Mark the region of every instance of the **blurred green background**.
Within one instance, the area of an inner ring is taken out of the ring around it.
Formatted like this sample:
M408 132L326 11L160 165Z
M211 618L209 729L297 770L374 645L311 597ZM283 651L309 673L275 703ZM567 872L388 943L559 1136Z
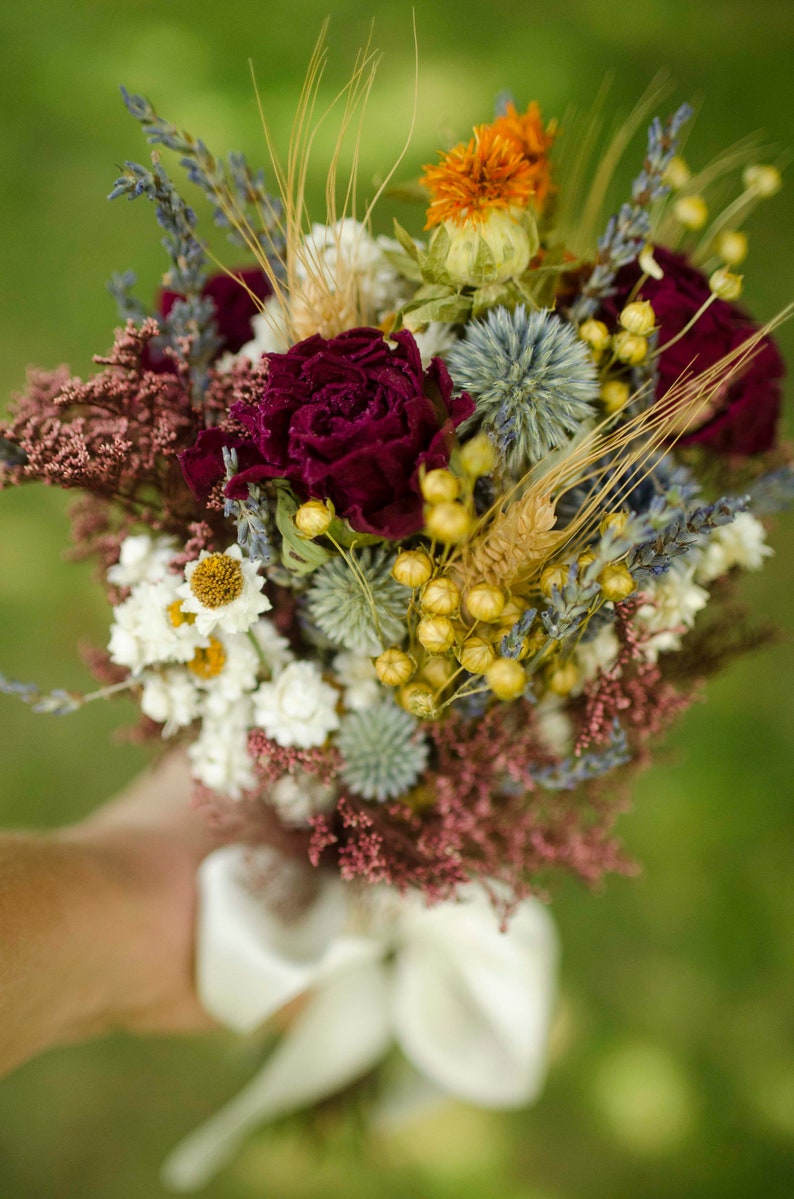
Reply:
M636 810L622 819L622 833L644 872L635 880L614 879L596 898L575 884L561 886L554 905L564 947L561 1002L548 1087L535 1109L506 1116L457 1107L401 1135L364 1144L343 1128L321 1142L293 1127L264 1132L206 1193L221 1199L393 1196L522 1199L784 1198L794 1193L794 1055L791 1034L794 929L791 876L791 641L734 665L688 715L636 792ZM0 376L5 394L22 384L27 363L88 368L91 354L107 348L115 314L103 285L113 269L136 268L146 297L164 266L150 206L104 203L118 162L146 154L141 137L119 101L118 83L150 95L162 112L220 149L239 148L265 159L246 60L253 58L268 118L281 146L327 1L277 2L31 0L1 7L0 225L3 253ZM744 135L762 129L772 144L789 146L794 6L777 0L641 0L504 4L490 0L420 3L417 8L421 71L417 131L402 174L407 178L445 142L490 116L495 93L509 86L522 104L536 97L548 116L589 104L607 73L614 76L608 109L624 115L661 66L679 82L675 100L696 97L703 105L686 153L697 164ZM0 1194L6 1199L155 1199L159 1163L170 1146L236 1088L255 1066L255 1050L222 1037L141 1043L122 1038L49 1054L0 1084ZM0 668L47 686L86 686L74 646L84 636L103 642L109 616L86 567L62 561L67 532L62 495L31 489L0 496ZM58 721L41 718L3 698L0 824L50 826L77 818L123 783L144 761L141 750L111 745L113 730L131 718L131 708L107 705ZM361 178L365 184L394 157L406 133L412 88L411 15L409 5L343 0L334 5L328 91L342 83L374 17L374 42L387 51L370 108ZM766 319L791 298L794 237L790 192L783 190L752 221L745 302ZM773 535L778 556L743 588L754 608L791 630L791 519ZM319 140L313 196L321 194L325 141ZM794 337L790 326L779 337L792 364Z

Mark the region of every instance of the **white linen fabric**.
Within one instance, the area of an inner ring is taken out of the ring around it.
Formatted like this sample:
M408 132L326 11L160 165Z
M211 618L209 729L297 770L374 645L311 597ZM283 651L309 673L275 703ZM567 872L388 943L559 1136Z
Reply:
M234 1155L249 1132L262 1123L315 1104L369 1073L395 1041L411 1065L437 1090L487 1108L521 1107L536 1097L544 1080L549 1025L554 999L557 956L556 932L546 907L532 898L521 903L504 932L482 888L470 886L460 900L427 907L421 896L374 889L365 895L334 876L319 876L315 899L291 922L278 915L251 886L245 849L233 845L213 853L202 866L199 877L198 986L203 1003L216 1018L239 1032L251 1032L297 996L307 995L306 1003L258 1074L230 1103L184 1140L164 1164L164 1182L174 1191L198 1190Z

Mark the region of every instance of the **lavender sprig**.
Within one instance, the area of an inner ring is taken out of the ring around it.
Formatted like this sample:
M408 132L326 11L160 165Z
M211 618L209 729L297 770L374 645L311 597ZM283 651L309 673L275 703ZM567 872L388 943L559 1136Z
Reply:
M155 215L166 235L161 241L172 262L172 268L164 277L164 284L182 294L183 298L174 303L165 322L166 339L189 365L193 385L199 396L205 391L207 366L222 345L215 323L215 308L212 299L201 295L207 272L207 261L203 247L195 236L196 214L180 196L155 154L152 158L152 170L132 161L125 162L123 174L117 179L108 198L112 200L124 196L132 200L144 195L156 205Z
M226 161L213 155L203 141L182 130L158 115L152 104L142 96L130 93L122 86L121 91L127 110L139 122L149 144L161 144L181 155L180 161L190 180L200 188L213 206L213 218L216 225L227 229L230 241L245 246L245 239L233 226L230 214L251 227L254 234L269 256L274 255L281 245L279 230L282 213L281 202L267 191L264 172L250 169L244 154L230 151ZM254 211L253 225L249 214Z
M632 202L623 204L618 213L610 217L605 231L598 243L598 251L593 270L579 297L570 310L571 319L578 323L590 317L596 310L601 299L613 293L612 285L617 271L635 260L649 239L651 227L649 209L652 203L667 194L669 188L663 181L664 173L676 151L679 134L683 126L694 112L690 105L684 103L663 123L656 116L648 129L647 148L642 170L632 184Z
M533 776L540 785L549 790L572 790L583 783L599 777L628 762L631 757L625 732L616 722L613 728L608 746L601 751L569 756L556 765L542 768L536 771Z
M713 504L698 507L687 513L682 513L662 530L655 539L635 547L630 555L627 565L636 582L665 573L670 569L673 559L686 554L716 528L732 522L739 513L748 509L749 496L721 497Z
M129 678L122 682L101 688L96 691L85 694L70 692L63 689L55 689L48 693L42 692L35 684L25 683L7 678L0 673L0 693L11 695L27 705L36 713L59 716L73 714L86 704L95 700L108 698L135 685L135 680Z
M131 320L138 326L151 314L143 304L133 293L133 289L137 281L136 275L132 270L121 272L114 272L107 285L107 290L116 302L120 318L124 322Z
M238 543L249 558L257 560L266 566L271 564L273 553L268 527L269 511L266 498L263 498L259 487L253 484L248 484L248 499L242 500L227 498L224 507L224 515L236 521ZM223 446L223 456L227 483L238 473L239 468L236 450Z
M499 646L499 656L508 658L517 659L523 647L523 643L537 614L537 609L531 608L524 612L509 631L502 639Z

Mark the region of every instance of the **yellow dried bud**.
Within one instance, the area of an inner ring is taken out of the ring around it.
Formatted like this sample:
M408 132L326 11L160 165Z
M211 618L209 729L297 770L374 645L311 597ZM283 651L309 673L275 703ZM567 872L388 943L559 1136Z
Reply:
M653 253L654 246L648 242L643 248L639 255L638 259L639 265L643 273L654 279L659 280L664 277L664 271L655 259Z
M782 188L782 180L780 172L777 168L771 165L754 164L745 168L743 175L743 182L746 189L755 192L760 198L768 198L776 194Z
M456 669L454 662L448 657L434 656L427 659L422 669L422 675L436 691L442 690L449 682Z
M542 625L538 625L530 634L526 640L528 652L537 652L543 648L548 644L548 640L546 632Z
M421 595L421 603L423 611L436 615L442 615L449 616L459 608L460 602L460 592L454 581L446 576L440 576L426 583Z
M630 333L640 336L646 336L653 330L655 323L655 315L651 303L647 301L635 301L625 306L619 316L619 321L622 327Z
M456 638L455 628L447 616L436 616L424 617L418 624L416 634L419 641L427 652L433 654L442 654L449 650L455 642Z
M552 693L561 696L567 696L579 681L579 672L573 661L562 664L553 666L546 677L547 687Z
M496 655L492 645L484 638L473 636L464 643L457 652L457 656L460 663L466 670L473 674L484 674L494 660Z
M708 218L708 208L702 196L696 194L678 198L673 205L673 213L676 219L686 228L693 231L703 228Z
M622 330L613 337L613 346L616 357L621 361L632 366L640 364L647 357L648 343L645 337L639 336Z
M489 667L485 673L485 680L489 688L498 699L505 701L514 700L522 695L526 685L526 673L517 660L505 658L497 658Z
M446 503L455 500L460 492L460 480L448 470L439 468L431 470L420 478L420 486L423 497L427 503L432 504Z
M584 570L596 560L596 555L589 549L581 552L577 558L577 564L580 570Z
M584 321L579 328L579 335L591 348L596 359L601 357L609 344L610 336L608 328L604 322L591 318Z
M443 502L435 505L426 510L426 530L429 536L446 544L454 544L463 540L470 533L472 526L472 518L467 510L461 503L453 502Z
M524 600L519 597L514 597L507 601L501 613L500 622L507 632L513 627L527 609L528 605Z
M392 575L398 583L415 589L424 585L432 577L433 563L428 554L421 550L411 550L399 552L392 569Z
M709 287L712 293L722 300L732 302L739 298L742 292L743 276L735 274L724 268L719 268L711 274L709 281Z
M720 257L730 266L737 266L744 260L748 251L748 240L746 235L742 230L725 229L716 237L715 248Z
M465 607L473 619L490 623L500 619L504 610L506 602L506 597L504 593L499 587L486 583L481 583L473 586L467 590L465 597Z
M459 457L460 467L472 478L477 478L491 473L496 465L497 457L495 448L488 435L480 433L460 448Z
M613 602L619 602L624 599L636 589L636 584L624 562L606 565L599 575L598 580L603 594L606 599Z
M680 156L673 156L665 169L663 176L663 182L673 190L679 190L688 182L691 177L691 172L685 160Z
M625 406L630 396L630 387L624 380L611 379L602 384L600 392L602 404L607 413L611 415L619 411Z
M617 534L621 534L625 529L628 522L628 514L623 511L618 511L605 514L601 519L599 526L599 530L602 535L606 533L609 529L614 529Z
M334 508L330 502L318 500L311 500L300 505L294 515L293 519L297 532L302 538L311 539L324 535L328 531L334 516Z
M553 564L545 567L542 572L540 578L540 589L546 596L551 596L553 588L563 589L568 579L568 567L561 564Z
M416 664L413 658L399 647L391 647L380 654L374 661L374 667L380 682L387 686L400 686L406 683L415 672Z
M413 682L401 688L398 697L401 706L415 716L421 719L433 719L437 717L438 710L432 689L427 684L419 682Z

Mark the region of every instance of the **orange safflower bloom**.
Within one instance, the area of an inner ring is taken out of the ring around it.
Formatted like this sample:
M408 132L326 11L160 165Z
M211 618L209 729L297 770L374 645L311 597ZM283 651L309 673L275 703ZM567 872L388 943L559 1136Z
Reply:
M539 211L543 208L545 200L552 187L548 152L553 144L556 133L556 122L550 122L544 131L541 113L537 102L532 101L524 114L519 114L513 102L508 103L505 113L494 121L491 127L496 134L509 142L532 166L535 204Z
M511 141L497 134L493 126L481 125L474 128L474 137L467 143L461 143L442 156L438 165L426 165L420 182L431 192L432 200L427 215L426 230L449 220L461 225L471 222L482 223L493 209L526 208L534 193L533 165Z

